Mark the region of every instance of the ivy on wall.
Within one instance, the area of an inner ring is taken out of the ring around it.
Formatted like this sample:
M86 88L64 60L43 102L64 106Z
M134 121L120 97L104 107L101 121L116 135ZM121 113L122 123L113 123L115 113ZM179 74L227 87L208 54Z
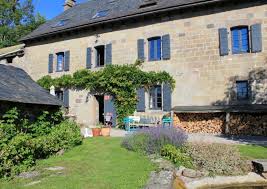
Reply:
M38 80L38 84L45 88L49 90L52 85L56 88L83 89L89 90L92 93L113 95L114 101L118 117L118 122L121 123L124 117L128 116L133 114L136 108L137 102L137 89L143 87L147 89L154 85L164 83L169 83L174 89L175 81L166 71L158 72L151 71L149 72L142 71L140 67L142 62L138 61L132 65L109 65L100 70L96 71L92 71L85 69L77 71L72 75L64 75L58 78L51 78L51 76L45 76Z

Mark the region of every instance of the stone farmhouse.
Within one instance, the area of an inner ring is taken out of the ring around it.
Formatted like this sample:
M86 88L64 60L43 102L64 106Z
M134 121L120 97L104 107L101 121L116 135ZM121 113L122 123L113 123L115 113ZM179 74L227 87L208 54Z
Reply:
M138 90L139 103L137 108L136 115L146 115L161 116L173 110L175 114L175 123L190 132L227 133L234 134L267 135L267 79L267 2L263 0L106 0L92 0L79 4L75 4L75 0L66 0L63 12L20 40L25 44L23 57L15 58L13 64L26 70L31 77L36 80L48 74L54 77L72 73L80 69L98 70L109 64L132 64L138 59L144 61L142 69L146 71L167 71L176 79L176 88L172 91L162 85L155 86L148 91ZM68 102L69 114L75 116L78 122L88 126L92 126L103 119L103 115L109 113L115 117L116 115L111 96L103 94L93 94L88 91L65 91L58 89L57 93L59 97Z

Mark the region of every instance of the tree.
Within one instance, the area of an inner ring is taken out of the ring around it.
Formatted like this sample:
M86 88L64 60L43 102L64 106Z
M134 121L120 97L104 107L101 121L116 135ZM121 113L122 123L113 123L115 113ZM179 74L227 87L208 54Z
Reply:
M33 0L22 0L24 1L16 0L0 0L0 48L6 47L18 44L18 41L21 37L26 35L32 31L45 22L45 18L40 15L39 12L36 16L34 13L34 7L32 1Z

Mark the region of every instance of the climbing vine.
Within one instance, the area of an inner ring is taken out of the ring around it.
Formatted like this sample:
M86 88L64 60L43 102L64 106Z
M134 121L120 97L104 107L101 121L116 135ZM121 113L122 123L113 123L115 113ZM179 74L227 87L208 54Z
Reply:
M160 72L156 72L152 71L148 72L142 71L140 67L141 65L138 60L135 64L131 65L109 65L102 69L97 71L92 71L85 69L77 71L72 75L64 75L58 78L51 78L51 76L45 76L38 80L38 84L47 89L49 89L52 85L56 88L83 89L89 90L92 93L104 94L108 94L113 96L118 118L118 122L121 123L122 119L127 116L133 114L136 108L137 102L137 96L136 89L143 87L146 89L154 85L164 83L168 83L174 88L175 81L168 73L164 71Z

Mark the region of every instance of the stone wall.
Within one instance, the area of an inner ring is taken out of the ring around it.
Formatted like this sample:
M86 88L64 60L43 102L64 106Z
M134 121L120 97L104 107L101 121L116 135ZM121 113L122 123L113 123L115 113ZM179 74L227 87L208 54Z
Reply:
M55 72L49 75L56 77L65 74L69 74L86 67L86 49L91 46L93 50L92 55L93 71L101 69L95 67L95 46L112 43L112 64L133 64L137 58L137 39L145 39L145 53L146 59L142 67L146 71L167 71L173 76L176 82L172 97L172 106L198 106L211 105L215 103L225 103L229 102L229 86L233 86L234 80L249 79L250 73L259 68L265 69L267 64L266 58L267 56L267 4L257 3L261 1L254 1L249 3L224 3L223 6L211 7L204 7L196 9L189 9L183 12L178 11L164 15L159 14L133 21L125 22L118 24L102 25L104 26L85 29L83 31L70 33L64 35L47 38L44 40L36 41L26 45L23 61L13 64L24 68L35 80L48 74L48 55L51 53L70 51L70 72ZM229 34L229 44L230 52L228 56L219 56L219 43L218 28L226 27L229 32L231 27L241 25L251 25L256 23L262 23L262 37L263 51L259 53L232 54L231 47L231 35ZM96 123L96 107L95 98L89 98L89 101L85 101L86 94L83 92L71 91L70 96L75 98L70 101L70 111L77 116L77 121L90 125ZM171 59L162 61L148 61L148 38L152 37L165 35L169 33L171 40ZM262 98L267 98L267 95L260 95L254 94L255 98ZM264 88L259 91L266 91ZM252 102L259 102L256 99ZM75 99L84 99L82 101Z
M174 126L179 127L189 133L202 133L217 134L240 135L263 136L267 136L267 114L261 113L230 113L230 117L228 126L229 128L229 132L225 134L226 128L226 113L177 113L174 117Z

